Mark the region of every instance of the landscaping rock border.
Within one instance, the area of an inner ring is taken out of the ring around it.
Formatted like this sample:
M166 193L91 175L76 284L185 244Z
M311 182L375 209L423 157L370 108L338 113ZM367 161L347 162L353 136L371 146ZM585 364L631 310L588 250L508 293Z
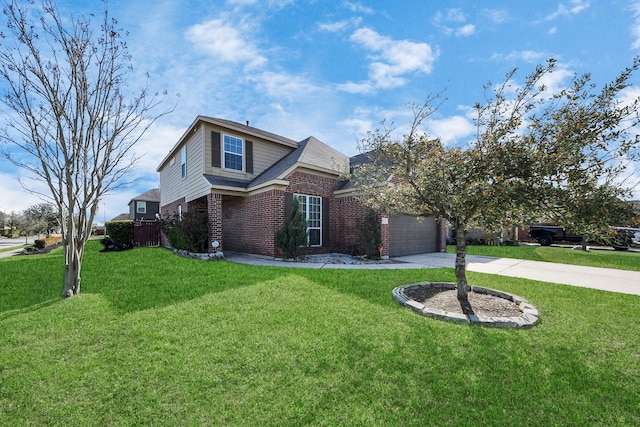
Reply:
M456 288L455 283L431 282L425 282L400 286L393 289L392 293L394 297L400 304L413 310L427 317L461 323L479 324L485 326L507 328L523 328L535 326L539 321L540 316L537 309L525 299L516 295L505 292L492 289L475 286L471 287L471 292L481 293L505 299L514 302L523 315L516 317L489 317L478 315L467 315L459 313L446 312L441 310L427 308L425 305L408 297L405 292L408 289L414 287L425 287L446 290L452 290Z

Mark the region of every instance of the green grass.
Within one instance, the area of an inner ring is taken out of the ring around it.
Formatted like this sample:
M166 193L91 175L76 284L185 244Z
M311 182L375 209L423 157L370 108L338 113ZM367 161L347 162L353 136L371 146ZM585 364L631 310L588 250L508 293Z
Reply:
M640 271L640 253L636 250L628 251L615 251L607 249L594 249L587 251L574 250L569 247L554 246L550 247L544 247L535 245L507 246L467 245L467 254L485 256L510 258L578 265ZM450 245L446 247L448 253L455 253L455 246Z
M22 248L24 248L32 245L19 245L15 246L3 248L0 249L0 253L5 252L7 252Z
M541 311L541 324L529 330L505 330L455 324L421 317L396 303L390 294L394 286L425 280L454 280L451 269L366 271L356 270L279 269L183 259L161 249L138 249L121 253L99 253L99 243L89 242L85 263L81 296L62 301L62 259L60 250L44 256L0 259L0 425L120 426L139 425L242 425L449 426L576 425L627 426L640 425L640 327L640 297L496 276L469 273L471 283L509 291L528 298Z

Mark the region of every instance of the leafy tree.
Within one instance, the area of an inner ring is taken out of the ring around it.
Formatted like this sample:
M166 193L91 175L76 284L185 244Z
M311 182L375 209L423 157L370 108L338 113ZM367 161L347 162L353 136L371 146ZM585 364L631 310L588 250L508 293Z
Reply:
M474 140L464 146L446 148L438 138L420 131L421 124L435 112L441 103L441 93L431 97L422 105L413 105L413 119L408 132L399 138L392 137L392 129L383 128L370 132L361 145L369 160L354 168L353 178L365 204L390 213L403 213L419 215L434 215L449 222L455 231L457 241L455 267L458 299L465 313L474 313L468 301L468 285L466 275L466 245L464 234L471 226L481 226L491 232L510 224L524 224L551 213L557 213L557 219L589 222L608 223L611 204L603 203L626 192L616 179L624 170L624 165L615 162L614 156L632 158L638 141L619 130L621 124L632 126L637 123L638 102L623 105L614 100L638 65L636 60L631 70L625 70L614 84L606 86L600 94L592 95L588 76L575 77L572 89L548 96L541 80L555 68L555 60L549 60L546 64L538 66L519 86L513 82L516 70L506 75L505 83L485 86L486 101L475 106L477 132ZM589 200L594 207L599 197L601 211L596 215L571 202ZM583 133L588 122L589 135Z
M290 214L285 220L282 228L276 232L276 243L278 247L283 253L284 259L295 259L301 254L301 248L306 247L308 243L307 228L307 224L302 211L298 200L294 196L292 203L292 209Z
M57 213L54 206L48 203L43 203L34 205L24 210L23 213L29 232L36 234L45 233L48 237L55 229L59 228L59 221Z
M583 235L583 248L587 241L611 237L609 226L622 224L628 221L628 204L621 201L630 197L632 188L624 182L627 166L639 158L639 134L633 129L638 123L639 98L626 102L619 93L630 85L629 80L640 65L640 58L635 58L632 65L621 72L615 80L596 91L589 74L575 77L570 86L555 94L544 110L530 119L529 133L525 139L538 148L538 166L542 168L538 173L545 178L541 191L549 197L541 200L549 217Z
M160 103L158 94L150 94L148 89L129 90L128 81L132 66L125 39L126 34L106 9L96 17L61 17L52 0L30 1L0 0L5 17L6 27L0 47L0 75L8 87L1 101L12 112L6 119L0 137L14 148L3 152L8 159L47 186L49 194L41 195L49 198L55 206L60 223L64 251L65 273L63 296L68 297L80 293L81 269L85 246L100 203L105 194L121 185L125 176L137 161L132 149L146 131L159 116L151 117L150 112Z
M382 239L380 221L376 212L371 208L366 215L363 224L357 231L357 241L364 249L366 256L371 259L380 259L380 248L382 245Z

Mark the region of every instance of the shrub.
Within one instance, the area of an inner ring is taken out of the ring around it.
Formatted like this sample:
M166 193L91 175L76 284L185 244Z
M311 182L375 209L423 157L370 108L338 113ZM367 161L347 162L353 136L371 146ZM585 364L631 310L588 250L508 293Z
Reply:
M301 209L298 200L294 198L292 204L292 210L290 214L285 220L283 227L276 232L276 244L283 254L284 259L294 259L301 255L308 242L307 235L307 225Z
M114 242L122 245L129 246L133 246L133 221L129 220L124 220L122 221L112 221L106 223L106 233L110 238Z
M36 239L33 246L38 250L43 249L47 247L56 245L61 243L63 239L59 236L55 236L53 237L49 237L40 239Z
M208 225L208 214L205 210L193 209L182 214L181 219L177 215L172 218L162 221L161 226L167 237L171 246L176 249L186 250L191 252L202 253L208 251L209 232Z
M360 246L362 246L367 257L371 259L379 259L380 255L380 249L382 245L382 239L380 222L377 215L374 210L369 210L364 219L363 225L357 230L357 241Z

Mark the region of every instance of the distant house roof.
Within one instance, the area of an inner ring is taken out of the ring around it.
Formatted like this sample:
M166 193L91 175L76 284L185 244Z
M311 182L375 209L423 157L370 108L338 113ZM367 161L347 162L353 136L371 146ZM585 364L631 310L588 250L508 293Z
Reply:
M129 214L127 213L122 213L117 216L111 219L111 221L122 221L129 220Z
M152 189L148 191L137 196L132 199L129 203L130 204L134 201L160 202L160 189Z

